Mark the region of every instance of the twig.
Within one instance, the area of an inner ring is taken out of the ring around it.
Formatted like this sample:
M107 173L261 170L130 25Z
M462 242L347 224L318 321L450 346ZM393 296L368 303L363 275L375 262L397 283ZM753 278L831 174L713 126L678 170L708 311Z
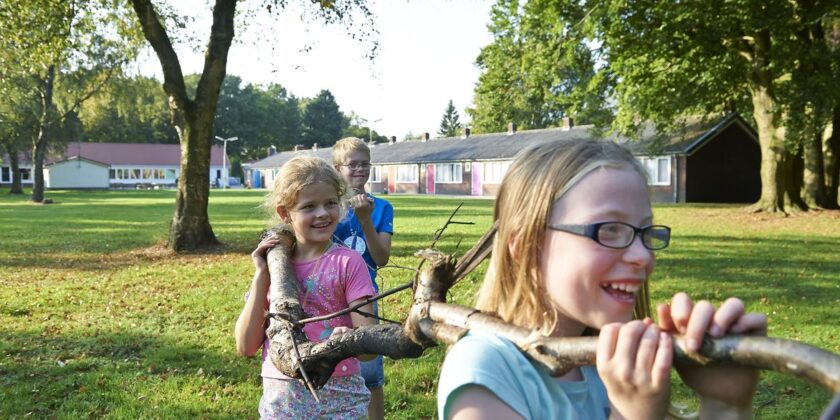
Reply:
M312 395L316 402L321 403L314 388L310 381L306 372L301 363L301 357L294 335L290 334L296 360L295 361L298 366L299 371L301 372L302 378L306 386Z
M436 231L435 235L432 242L428 248L433 248L444 232L450 224L458 223L452 221L453 218L457 213L464 203L462 201L454 210L449 217L442 227ZM421 269L426 259L422 259L418 265L417 270Z
M322 321L330 319L353 312L357 312L356 309L383 298L411 287L413 283L409 282L389 290L385 292L371 297L357 304L336 312L320 316L303 319L295 322L296 327L309 323ZM270 314L267 316L274 316L277 314Z

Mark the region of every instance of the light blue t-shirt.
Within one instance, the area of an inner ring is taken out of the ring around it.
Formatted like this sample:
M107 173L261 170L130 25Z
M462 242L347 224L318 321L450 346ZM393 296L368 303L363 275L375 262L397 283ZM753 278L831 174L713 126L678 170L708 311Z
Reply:
M471 332L460 340L451 348L444 361L438 386L438 417L445 420L453 398L462 386L477 385L485 387L525 419L607 419L611 413L606 390L594 367L586 366L581 368L583 381L563 381L549 375L546 369L529 361L510 341L489 333Z

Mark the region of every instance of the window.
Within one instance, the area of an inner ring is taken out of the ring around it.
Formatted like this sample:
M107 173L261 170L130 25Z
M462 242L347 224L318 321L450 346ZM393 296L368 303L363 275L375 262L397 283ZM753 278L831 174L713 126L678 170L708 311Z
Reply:
M462 183L462 163L448 163L446 164L435 164L435 183Z
M174 169L167 169L166 172L166 179L175 179L176 177L176 170Z
M401 183L417 183L417 167L414 165L401 165L397 167L396 182Z
M115 179L116 177L116 170L114 169L109 169L109 178L111 179Z
M21 168L19 169L20 173L22 182L23 181L27 181L31 179L31 169L29 168Z
M6 183L11 182L10 176L11 172L9 167L2 167L2 171L0 173L0 181Z
M381 182L381 166L371 166L370 170L371 169L369 181L372 182Z
M131 174L130 178L133 179L142 179L141 174L141 170L139 169L133 169L130 174Z
M481 176L482 183L491 184L500 184L504 176L510 165L510 161L504 162L485 162L482 167Z
M655 157L651 158L638 158L647 171L649 185L670 185L671 181L670 164L670 157Z

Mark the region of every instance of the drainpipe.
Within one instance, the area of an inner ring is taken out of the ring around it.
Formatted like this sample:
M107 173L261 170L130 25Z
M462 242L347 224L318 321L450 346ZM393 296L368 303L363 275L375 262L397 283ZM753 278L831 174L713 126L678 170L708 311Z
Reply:
M679 155L673 155L674 167L674 177L673 175L674 180L673 197L674 203L678 203L679 176L679 167L678 169Z

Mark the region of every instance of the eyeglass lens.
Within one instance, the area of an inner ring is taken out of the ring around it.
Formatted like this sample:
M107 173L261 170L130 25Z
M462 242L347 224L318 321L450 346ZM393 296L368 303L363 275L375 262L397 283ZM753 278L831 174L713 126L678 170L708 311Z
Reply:
M345 165L345 166L352 169L367 169L371 167L370 162L350 162Z
M608 247L623 248L629 246L635 238L636 229L633 226L621 223L603 223L598 230L598 242ZM651 250L662 249L668 245L669 237L669 231L666 227L653 225L643 228L640 232L644 246Z

